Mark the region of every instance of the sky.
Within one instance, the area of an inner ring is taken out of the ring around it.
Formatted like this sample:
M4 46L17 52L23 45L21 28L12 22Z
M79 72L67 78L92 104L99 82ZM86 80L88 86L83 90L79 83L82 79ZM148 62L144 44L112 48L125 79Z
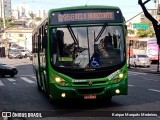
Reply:
M128 20L143 11L142 10L140 6L139 4L138 6L138 0L12 0L12 9L15 9L19 3L20 4L25 3L28 7L29 5L29 9L33 11L41 7L47 12L49 9L65 7L73 6L88 5L102 5L117 6L121 9L124 16L126 20ZM155 6L154 0L152 0L146 4L146 6L148 9L152 9L156 7ZM141 1L145 1L147 0L143 0Z

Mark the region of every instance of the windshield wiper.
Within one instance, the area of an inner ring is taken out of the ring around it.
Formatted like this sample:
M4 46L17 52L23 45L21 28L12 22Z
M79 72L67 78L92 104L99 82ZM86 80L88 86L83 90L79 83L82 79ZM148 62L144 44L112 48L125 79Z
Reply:
M97 42L101 36L104 31L106 27L106 25L104 25L95 39L95 42Z
M72 38L73 38L75 44L79 46L79 43L71 27L69 26L67 26L68 29L70 33Z

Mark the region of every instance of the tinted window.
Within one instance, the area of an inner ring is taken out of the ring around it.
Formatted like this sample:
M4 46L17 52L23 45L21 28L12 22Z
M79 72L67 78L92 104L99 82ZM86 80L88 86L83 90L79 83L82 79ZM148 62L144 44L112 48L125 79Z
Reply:
M148 58L148 56L146 55L138 55L138 58Z
M102 68L110 66L117 65L121 63L125 60L124 55L124 40L123 36L122 27L120 26L97 26L95 27L82 27L62 28L58 28L57 31L54 29L51 30L51 42L52 40L51 47L51 52L53 59L53 64L58 67L65 67L74 69L89 68Z

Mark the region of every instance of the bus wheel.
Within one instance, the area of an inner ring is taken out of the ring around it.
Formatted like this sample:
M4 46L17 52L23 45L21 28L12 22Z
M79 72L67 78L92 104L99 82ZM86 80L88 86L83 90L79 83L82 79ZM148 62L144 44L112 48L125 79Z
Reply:
M136 63L134 61L134 67L137 67Z
M38 81L39 77L38 79L38 75L36 71L36 76L37 80L35 81L37 81L37 85L38 91L42 91L41 87Z
M41 87L40 86L38 80L37 81L37 85L38 91L42 91Z

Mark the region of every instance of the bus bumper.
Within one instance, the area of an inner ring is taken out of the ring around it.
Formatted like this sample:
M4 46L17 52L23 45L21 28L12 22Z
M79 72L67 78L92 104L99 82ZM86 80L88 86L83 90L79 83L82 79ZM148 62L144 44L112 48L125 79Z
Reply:
M50 86L50 93L51 91L50 95L53 100L64 99L77 99L75 98L82 99L86 99L87 97L85 96L90 96L92 97L88 97L88 99L99 99L107 97L109 97L117 95L127 95L128 93L128 89L127 78L125 79L119 83L113 84L99 85L95 85L94 87L94 85L86 87L82 86L74 87L65 87L57 85L53 83Z

